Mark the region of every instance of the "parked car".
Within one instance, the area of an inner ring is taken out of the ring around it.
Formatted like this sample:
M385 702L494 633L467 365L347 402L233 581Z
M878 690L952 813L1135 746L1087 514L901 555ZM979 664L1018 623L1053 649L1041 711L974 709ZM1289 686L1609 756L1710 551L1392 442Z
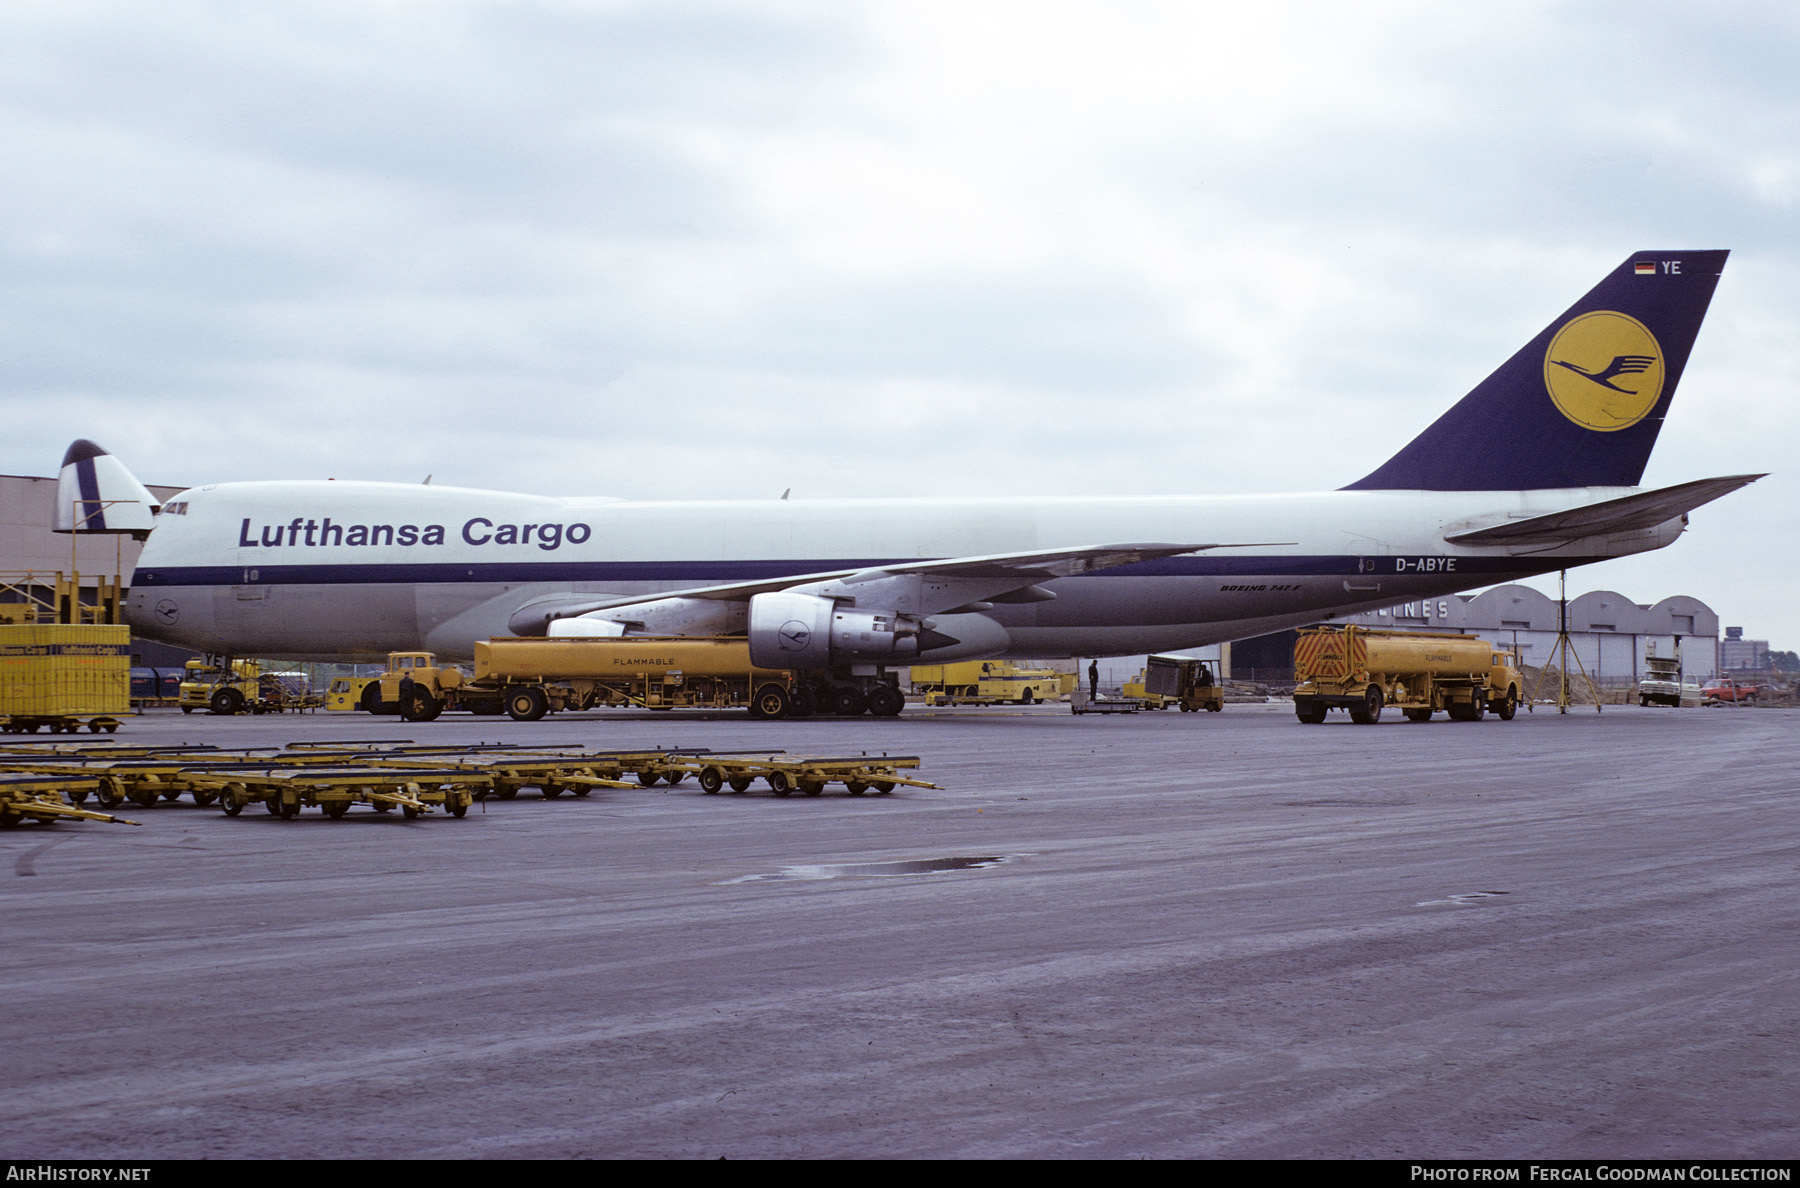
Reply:
M1732 678L1721 678L1707 681L1702 689L1702 697L1705 705L1718 705L1723 703L1746 704L1754 704L1763 687L1754 683L1742 681Z

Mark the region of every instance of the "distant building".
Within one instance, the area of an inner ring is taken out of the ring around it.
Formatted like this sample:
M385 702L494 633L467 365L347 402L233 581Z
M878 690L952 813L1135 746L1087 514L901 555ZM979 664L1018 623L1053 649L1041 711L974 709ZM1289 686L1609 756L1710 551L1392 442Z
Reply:
M1748 640L1743 638L1743 627L1726 627L1725 638L1720 645L1720 668L1725 671L1765 671L1768 667L1768 640Z

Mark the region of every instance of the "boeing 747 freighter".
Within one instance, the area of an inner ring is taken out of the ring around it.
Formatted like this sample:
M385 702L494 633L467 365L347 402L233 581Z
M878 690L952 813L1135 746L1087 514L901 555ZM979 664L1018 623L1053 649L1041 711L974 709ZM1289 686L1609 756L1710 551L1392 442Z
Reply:
M1322 493L1161 497L923 498L671 502L536 496L424 485L337 481L238 482L194 487L151 515L148 494L116 459L86 440L71 446L61 473L66 524L148 531L127 600L130 621L142 635L213 652L283 658L370 659L409 648L467 657L474 641L496 636L747 635L758 666L811 672L818 690L855 690L886 666L976 658L1135 654L1199 646L1664 547L1684 531L1689 511L1762 476L1736 474L1647 491L1637 487L1728 254L1718 250L1636 252L1392 458L1346 488Z

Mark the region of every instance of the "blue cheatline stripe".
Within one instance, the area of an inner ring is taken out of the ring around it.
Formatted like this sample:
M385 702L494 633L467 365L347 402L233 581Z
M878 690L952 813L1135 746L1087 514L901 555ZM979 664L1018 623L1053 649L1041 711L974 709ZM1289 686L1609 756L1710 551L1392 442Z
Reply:
M868 569L914 561L891 559L840 559L594 562L410 563L163 567L136 572L131 583L137 587L219 586L223 585L478 584L679 582L699 584L769 580L809 573ZM1549 563L1542 557L1470 556L1439 554L1396 556L1345 555L1172 557L1108 569L1083 577L1394 576L1452 572L1478 579L1472 585L1593 562L1602 557L1560 557ZM1422 569L1410 564L1422 558L1453 561L1453 567Z

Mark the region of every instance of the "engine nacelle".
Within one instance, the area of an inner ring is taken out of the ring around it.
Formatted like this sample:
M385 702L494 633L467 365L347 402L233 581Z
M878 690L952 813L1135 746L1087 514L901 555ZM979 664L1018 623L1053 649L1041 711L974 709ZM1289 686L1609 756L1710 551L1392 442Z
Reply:
M687 635L725 635L740 632L745 628L745 608L741 602L679 597L653 600L616 608L597 610L573 618L552 620L546 633L552 637L569 637L635 634L666 636Z
M626 626L622 623L590 616L579 616L568 618L551 620L547 625L545 633L548 638L616 638L626 635Z
M843 608L829 598L791 592L757 594L750 600L748 630L751 662L760 667L776 669L816 668L855 663L909 663L920 651L921 635L930 633L918 618L890 611Z

